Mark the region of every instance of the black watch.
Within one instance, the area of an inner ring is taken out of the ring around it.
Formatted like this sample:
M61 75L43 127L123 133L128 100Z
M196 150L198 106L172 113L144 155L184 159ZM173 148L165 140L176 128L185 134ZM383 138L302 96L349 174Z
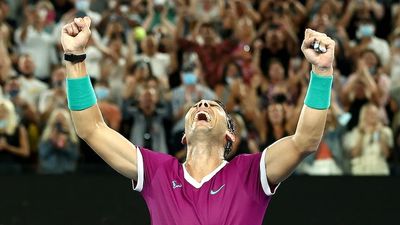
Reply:
M71 54L65 53L64 56L64 60L68 61L72 63L78 63L84 61L86 58L86 54L78 55Z

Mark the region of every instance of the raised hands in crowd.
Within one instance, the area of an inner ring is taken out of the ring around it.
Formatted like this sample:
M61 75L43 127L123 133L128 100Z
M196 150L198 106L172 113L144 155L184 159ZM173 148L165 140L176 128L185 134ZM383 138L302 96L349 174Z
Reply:
M0 80L3 98L8 99L15 108L17 116L26 129L31 155L29 159L16 162L21 165L35 165L42 172L63 172L76 170L76 160L80 157L82 164L100 161L86 153L86 145L77 141L67 126L60 130L63 138L56 138L53 129L56 116L70 120L61 109L66 109L64 80L66 71L62 69L62 50L59 40L61 28L77 17L90 16L92 34L86 49L86 65L107 123L133 141L176 156L183 160L185 149L180 140L183 129L183 115L200 98L217 99L224 103L239 128L238 139L231 157L236 154L257 152L283 136L293 134L308 86L310 66L300 53L300 44L306 27L324 33L336 40L332 110L321 151L329 151L336 166L333 170L321 170L319 154L309 160L305 167L300 167L299 173L320 174L324 171L328 174L354 174L369 173L388 174L390 169L398 166L396 144L399 135L400 123L398 111L400 100L400 32L398 28L400 13L398 3L389 4L374 0L327 1L317 0L284 0L280 1L266 0L206 0L202 1L188 0L113 0L102 3L88 0L53 1L41 0L33 4L15 3L22 11L14 11L5 0L0 2ZM61 157L58 151L64 148L69 152L71 160L64 169L48 163L49 157ZM362 157L374 157L380 165L374 170L358 163ZM350 146L343 146L345 137L353 140ZM369 135L375 147L371 150L367 146ZM8 157L0 150L0 164ZM365 115L374 114L375 121L370 121ZM22 148L20 156L26 156L26 148ZM384 157L376 156L375 152L381 152Z

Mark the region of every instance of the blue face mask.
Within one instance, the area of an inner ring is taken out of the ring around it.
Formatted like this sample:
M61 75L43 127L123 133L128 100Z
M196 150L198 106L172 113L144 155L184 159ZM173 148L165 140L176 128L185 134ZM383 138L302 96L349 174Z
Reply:
M377 73L377 69L376 66L373 66L368 69L371 75L375 75Z
M190 72L186 72L188 73L184 73L183 76L183 83L186 85L195 85L197 82L197 77L194 73Z
M3 119L1 119L0 122L0 129L5 129L7 126L7 120Z
M101 101L102 100L108 99L108 98L110 94L110 90L108 88L104 87L96 87L95 90L96 95L97 99Z
M373 25L369 24L362 24L364 25L360 25L360 28L359 26L358 30L360 37L372 37L374 35L375 27Z
M75 4L75 8L79 11L84 11L84 12L88 10L89 10L90 6L90 1L86 0L76 0Z
M10 90L9 93L10 98L14 98L18 96L19 92L19 90L17 89L13 89L15 90Z

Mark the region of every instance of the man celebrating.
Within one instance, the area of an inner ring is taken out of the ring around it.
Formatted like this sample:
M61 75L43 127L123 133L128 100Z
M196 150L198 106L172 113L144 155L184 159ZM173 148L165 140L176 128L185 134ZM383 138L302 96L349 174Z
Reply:
M268 204L278 185L290 175L303 158L316 150L323 133L327 113L330 103L330 94L332 82L333 64L335 42L325 35L309 29L305 30L305 38L301 48L306 58L312 65L311 78L307 94L295 134L278 141L259 154L243 155L236 157L228 163L224 159L235 139L232 121L218 102L202 100L189 109L185 118L185 133L181 141L187 145L187 156L185 164L181 164L171 156L135 146L105 124L97 105L95 95L85 68L85 47L90 35L90 18L76 18L62 29L61 41L65 54L67 73L67 98L77 133L83 139L112 167L123 175L133 180L134 190L141 192L148 206L153 224L190 224L194 225L207 224L245 225L250 224L261 224Z

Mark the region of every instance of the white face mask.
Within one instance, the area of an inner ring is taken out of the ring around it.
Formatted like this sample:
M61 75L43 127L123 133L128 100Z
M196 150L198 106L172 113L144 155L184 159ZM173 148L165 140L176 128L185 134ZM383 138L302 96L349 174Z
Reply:
M396 48L400 48L400 38L396 38L393 42L393 46Z
M1 119L0 122L0 129L5 129L7 126L7 120L3 119Z
M371 37L374 36L375 32L375 26L371 24L363 24L361 25L360 25L356 33L357 38Z
M38 11L38 15L41 21L42 21L46 20L48 13L46 9L41 9Z

